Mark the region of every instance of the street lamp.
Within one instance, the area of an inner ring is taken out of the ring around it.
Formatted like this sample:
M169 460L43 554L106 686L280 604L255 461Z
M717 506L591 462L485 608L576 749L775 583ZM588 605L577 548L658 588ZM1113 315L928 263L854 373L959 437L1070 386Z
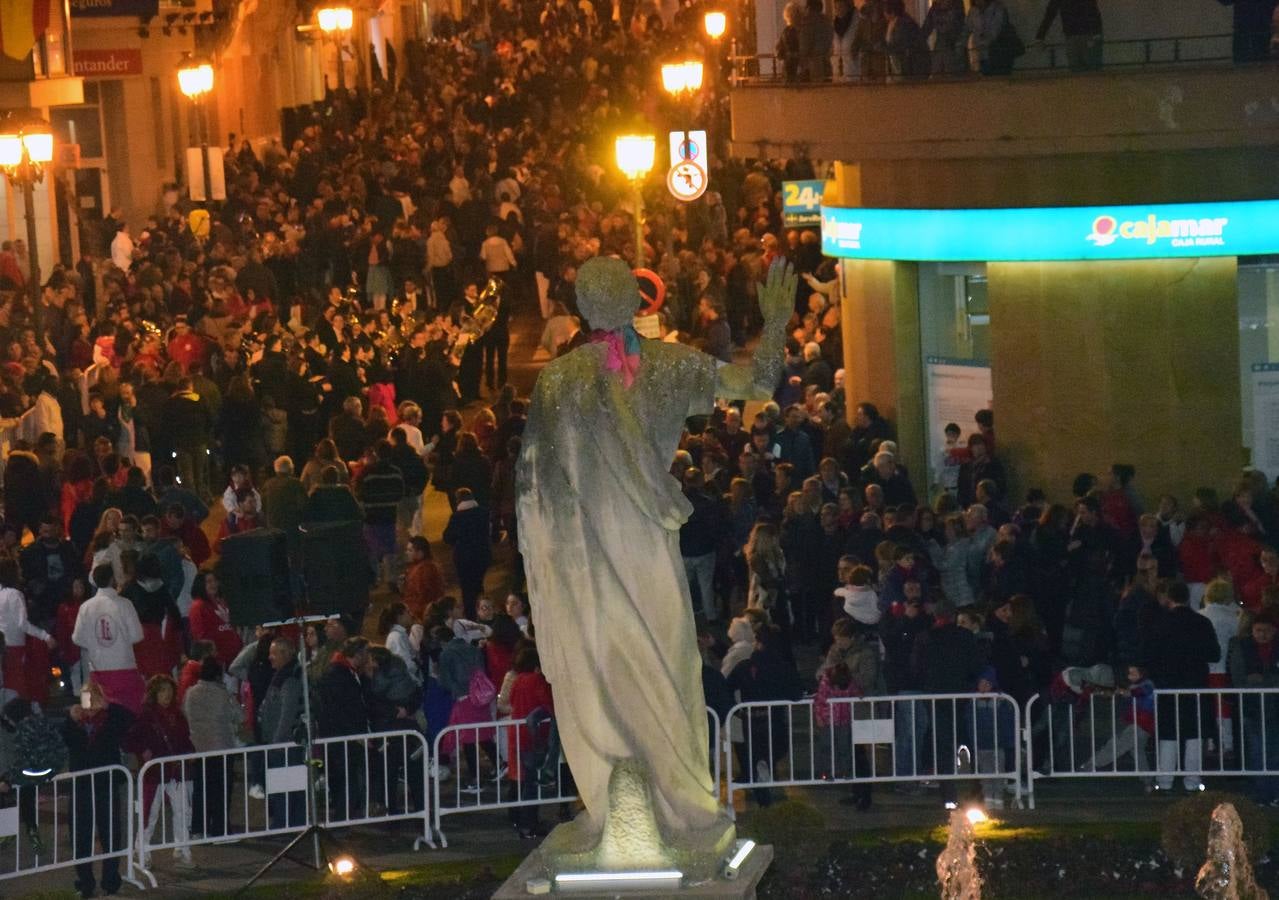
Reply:
M203 99L214 87L214 73L212 65L205 61L188 58L177 72L180 90L191 102L196 111L197 135L200 142L202 175L202 181L206 203L212 199L211 171L208 142L208 130Z
M683 60L664 63L661 67L661 77L664 90L677 101L685 97L692 97L702 88L704 72L702 60L694 58L688 58ZM686 155L689 142L688 128L685 124L679 151L681 158L688 159ZM672 167L681 160L671 159Z
M661 66L661 75L664 90L674 97L678 98L685 94L693 94L701 89L703 81L703 63L695 58L682 61L666 63Z
M12 118L0 125L0 165L11 186L22 190L26 223L30 276L27 284L37 336L43 338L43 319L40 294L41 284L34 201L34 186L43 180L45 166L53 161L53 136L48 123L38 118L24 120Z
M631 182L634 188L636 257L635 268L644 268L643 214L642 184L653 168L656 152L656 141L653 135L632 135L620 135L615 142L615 154L617 167Z
M718 41L725 33L727 26L727 18L724 12L716 10L712 10L705 13L704 18L704 29L708 37L713 41Z
M317 10L318 25L322 33L333 38L335 43L337 60L337 88L340 93L345 93L345 77L343 53L346 37L353 27L353 10L349 7L327 7Z

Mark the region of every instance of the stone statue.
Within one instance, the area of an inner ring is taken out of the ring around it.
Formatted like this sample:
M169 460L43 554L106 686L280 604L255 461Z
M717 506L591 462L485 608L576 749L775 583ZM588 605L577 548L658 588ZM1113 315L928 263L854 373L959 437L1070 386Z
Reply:
M586 811L548 837L544 853L560 871L593 866L608 869L681 864L687 873L708 860L712 870L735 836L732 822L721 812L708 765L708 729L690 598L679 549L677 532L692 510L669 468L687 416L711 412L715 399L770 399L782 373L785 326L793 310L796 279L788 264L774 264L757 292L765 326L752 366L727 365L684 345L639 339L630 323L640 300L635 276L620 258L594 258L580 268L576 287L580 309L594 330L592 342L548 364L539 376L531 402L517 472L517 515L536 637L544 673L553 686L559 736Z

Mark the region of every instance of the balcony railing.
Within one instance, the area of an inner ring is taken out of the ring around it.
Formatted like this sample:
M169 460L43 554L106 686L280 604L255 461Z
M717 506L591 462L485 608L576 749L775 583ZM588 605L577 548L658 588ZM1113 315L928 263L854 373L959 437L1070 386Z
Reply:
M938 73L940 55L933 50L933 74L904 76L901 58L886 52L864 52L860 54L858 71L842 72L842 58L833 55L827 63L832 73L809 78L803 62L788 76L784 61L775 54L733 55L729 57L732 82L735 86L829 83L850 83L873 84L969 80L983 77L976 70L974 51L969 51L972 71L956 74ZM1235 62L1236 34L1227 33L1209 35L1129 39L1103 42L1101 70L1128 70L1150 67L1229 65ZM1016 61L1011 76L1047 77L1079 74L1070 65L1065 43L1028 44L1026 53ZM1279 62L1279 38L1266 34L1257 36L1262 47L1271 42L1271 61Z

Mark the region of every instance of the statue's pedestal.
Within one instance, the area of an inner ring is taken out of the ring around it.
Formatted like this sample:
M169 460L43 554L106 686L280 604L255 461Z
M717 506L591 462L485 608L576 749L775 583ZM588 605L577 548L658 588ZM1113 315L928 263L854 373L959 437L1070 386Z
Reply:
M583 900L603 900L607 898L636 898L655 897L680 898L722 898L734 900L754 900L757 887L773 858L773 849L771 845L756 846L744 862L736 878L730 881L722 876L707 881L687 885L675 890L664 888L660 890L627 890L607 889L596 892L577 889L570 891L557 890L552 883L551 896L579 898ZM494 900L525 900L536 895L529 892L527 885L532 880L547 879L551 867L543 857L543 851L539 849L531 853L493 896Z

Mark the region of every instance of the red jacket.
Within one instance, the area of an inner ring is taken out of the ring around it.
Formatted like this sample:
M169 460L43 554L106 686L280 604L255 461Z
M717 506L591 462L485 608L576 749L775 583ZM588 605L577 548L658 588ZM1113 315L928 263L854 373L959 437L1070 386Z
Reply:
M1222 565L1229 573L1236 588L1248 585L1260 575L1264 574L1259 561L1260 552L1263 548L1260 542L1244 532L1233 529L1224 529L1218 537L1217 548Z
M80 647L73 642L72 637L75 623L81 604L69 598L59 603L55 611L55 619L54 636L58 645L57 649L63 663L69 667L79 661L81 651Z
M421 560L410 565L407 570L401 598L415 619L421 620L429 606L444 596L445 585L438 565L432 560Z
M237 631L230 623L230 612L225 603L220 600L213 602L203 599L194 599L189 612L191 639L212 641L216 647L215 655L222 664L224 668L228 667L242 648L242 641Z
M184 519L180 528L175 531L166 529L166 534L174 537L181 541L187 548L193 563L199 568L211 557L212 553L208 539L203 530L198 524L188 519Z
M520 721L525 720L532 711L540 707L553 714L554 710L550 684L540 672L518 673L510 691L511 718ZM508 730L508 757L511 777L518 781L523 778L522 765L516 765L515 761L531 750L533 745L532 734L524 723L519 726Z
M1211 538L1187 531L1177 549L1179 564L1185 580L1189 583L1207 583L1216 576L1219 566L1216 549Z
M177 702L181 705L188 690L199 682L202 665L202 660L187 660L184 664L179 675L177 693Z
M1266 588L1275 585L1279 585L1279 576L1270 576L1264 572L1244 585L1241 592L1243 605L1252 612L1260 609L1262 605L1262 594Z

